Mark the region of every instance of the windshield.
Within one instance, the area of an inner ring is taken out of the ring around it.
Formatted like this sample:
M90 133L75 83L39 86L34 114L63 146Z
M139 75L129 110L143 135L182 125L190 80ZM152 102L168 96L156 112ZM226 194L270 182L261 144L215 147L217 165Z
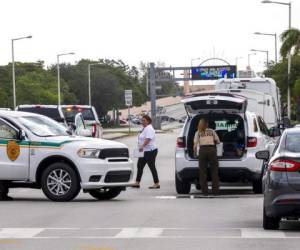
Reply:
M47 117L43 116L25 116L23 117L19 117L17 118L21 124L29 130L34 134L41 137L60 136L68 136L67 129L67 128L61 125L55 121Z
M85 120L89 120L94 121L95 119L95 117L93 113L92 108L88 108L72 107L63 107L62 110L67 121L70 122L74 122L74 121L76 114L81 113L82 113L84 121Z
M53 119L59 122L64 122L64 120L59 112L58 108L54 108L38 107L20 107L19 106L18 111L29 112L44 115Z

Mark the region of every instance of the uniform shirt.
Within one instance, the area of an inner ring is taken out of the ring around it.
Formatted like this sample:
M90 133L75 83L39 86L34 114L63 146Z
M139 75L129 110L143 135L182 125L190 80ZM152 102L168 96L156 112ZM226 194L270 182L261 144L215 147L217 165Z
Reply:
M195 132L194 141L194 145L215 145L220 143L219 137L218 136L214 130L210 129L206 129L204 132L198 133L198 129L196 133Z
M155 131L152 125L150 124L143 128L143 129L140 133L138 137L138 144L142 146L145 140L146 139L150 139L150 142L144 147L144 151L151 151L156 149L157 147L155 143Z

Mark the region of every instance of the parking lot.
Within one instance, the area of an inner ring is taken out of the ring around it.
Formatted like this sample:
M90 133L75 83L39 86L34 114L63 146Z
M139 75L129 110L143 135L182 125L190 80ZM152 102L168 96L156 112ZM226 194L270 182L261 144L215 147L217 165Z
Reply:
M297 249L300 236L300 223L292 221L281 223L281 231L263 231L262 226L262 209L263 195L254 195L250 186L223 185L221 189L221 195L217 197L203 197L200 192L193 188L190 195L177 195L174 186L174 163L175 141L178 134L178 129L173 132L158 134L157 142L159 150L158 161L158 168L161 185L161 190L149 190L148 186L152 185L152 179L149 169L146 170L139 190L129 188L114 200L108 201L97 201L87 194L81 193L73 202L58 203L52 202L46 199L40 190L22 189L11 190L14 201L1 202L0 211L1 230L0 235L0 249L100 249L104 250L129 249L251 249L274 249ZM128 137L118 140L128 145L131 151L136 144L136 137Z

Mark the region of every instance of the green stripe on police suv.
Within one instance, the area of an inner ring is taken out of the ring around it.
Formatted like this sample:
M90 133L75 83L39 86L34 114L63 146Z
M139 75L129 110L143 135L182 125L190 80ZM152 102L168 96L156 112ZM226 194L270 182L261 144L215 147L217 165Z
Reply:
M61 147L66 144L72 142L74 141L64 141L59 143L55 142L36 142L22 141L18 142L17 140L17 144L21 146L29 146L42 147ZM7 140L0 140L0 145L7 145L7 143L11 140L9 139Z

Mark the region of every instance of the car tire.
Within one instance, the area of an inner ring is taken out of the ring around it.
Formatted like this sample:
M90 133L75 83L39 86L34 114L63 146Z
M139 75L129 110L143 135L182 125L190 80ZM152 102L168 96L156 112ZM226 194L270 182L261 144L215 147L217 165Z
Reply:
M256 194L262 194L263 189L262 180L263 179L258 179L260 180L256 180L252 182L253 192Z
M280 218L277 217L273 218L275 217L270 217L266 215L266 212L264 207L263 214L263 228L266 230L278 230L279 228Z
M57 162L50 165L46 168L42 174L41 182L41 186L44 193L50 200L60 202L68 201L72 200L77 196L80 191L80 182L76 172L71 166L65 163L61 162Z
M120 187L113 187L115 188L101 189L89 190L88 193L93 197L98 200L110 200L116 197L120 194L123 189Z
M188 194L190 193L191 185L189 182L185 182L179 179L176 173L175 175L175 180L176 190L178 194Z

